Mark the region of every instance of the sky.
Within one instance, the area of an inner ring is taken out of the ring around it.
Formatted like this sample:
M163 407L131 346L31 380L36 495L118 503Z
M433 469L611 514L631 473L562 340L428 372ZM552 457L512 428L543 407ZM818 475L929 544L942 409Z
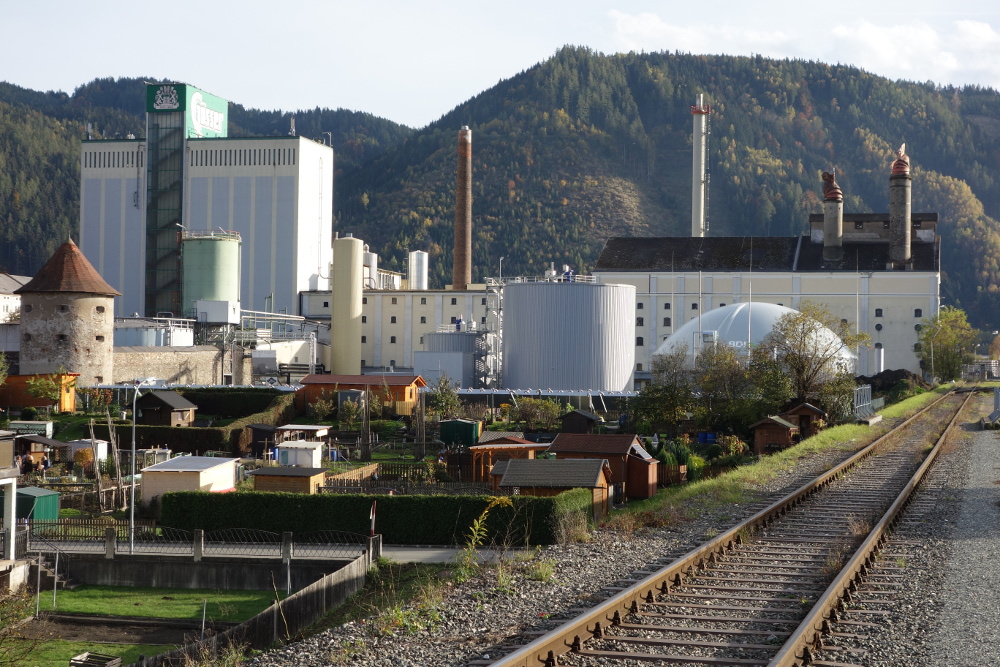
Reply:
M775 0L694 2L573 0L509 0L503 3L405 0L342 1L176 0L165 3L59 0L9 3L0 14L0 79L29 89L71 91L98 77L142 77L188 83L245 107L291 111L321 107L360 110L419 129L473 96L552 56L564 44L585 46L606 54L634 51L767 56L852 65L889 78L957 85L976 84L1000 89L1000 4L996 0L877 2L780 2Z

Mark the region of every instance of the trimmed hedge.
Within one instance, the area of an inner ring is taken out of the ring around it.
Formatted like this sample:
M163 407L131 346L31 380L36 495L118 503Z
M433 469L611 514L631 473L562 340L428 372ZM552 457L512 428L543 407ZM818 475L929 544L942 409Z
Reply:
M216 415L222 418L237 418L250 413L258 413L267 411L271 406L275 398L287 393L271 389L209 388L186 388L177 390L183 397L198 406L198 410L210 415Z
M381 533L386 544L463 545L471 524L483 511L492 497L487 496L413 495L389 496L244 492L221 494L201 492L172 492L162 496L161 525L188 530L200 529L211 531L226 528L252 528L279 533L287 531L297 534L330 529L368 535L372 502L377 501L376 532ZM552 497L512 496L513 507L498 506L492 509L488 518L486 544L511 546L553 544L559 540L559 528L568 514L583 512L589 515L591 507L591 492L586 489L574 489Z
M150 448L156 446L166 446L176 453L203 453L207 451L225 451L236 457L246 452L252 435L244 428L249 424L260 423L279 425L291 422L297 414L294 404L295 394L275 391L261 390L269 399L265 410L251 414L222 427L198 427L136 426L136 442L138 448ZM132 425L115 425L117 438L120 443L131 443ZM108 424L95 423L95 437L108 440ZM245 395L248 391L235 391L236 395ZM213 394L232 390L213 390Z

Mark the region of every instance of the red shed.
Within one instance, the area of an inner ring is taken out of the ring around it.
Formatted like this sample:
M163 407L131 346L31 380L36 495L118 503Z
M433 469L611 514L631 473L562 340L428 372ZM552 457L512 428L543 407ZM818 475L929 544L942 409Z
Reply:
M583 434L561 433L556 436L546 452L554 453L558 459L607 459L612 473L612 482L616 489L616 498L619 494L631 499L642 499L655 495L658 478L656 462L645 450L637 436L629 434Z

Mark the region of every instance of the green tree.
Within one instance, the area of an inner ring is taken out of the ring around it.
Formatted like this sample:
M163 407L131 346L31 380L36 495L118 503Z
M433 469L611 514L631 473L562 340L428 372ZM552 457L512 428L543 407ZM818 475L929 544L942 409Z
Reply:
M62 365L54 373L43 375L37 375L27 380L27 390L30 395L34 397L51 401L53 405L58 405L60 397L64 387L63 377L67 375L67 371ZM75 383L75 378L70 378L65 384L66 388L73 390ZM51 405L46 407L51 410Z
M961 378L962 364L971 363L972 351L978 332L968 323L966 314L963 310L950 306L944 306L936 316L922 320L915 353L932 376L946 381Z
M636 421L648 422L654 431L664 431L673 436L676 431L678 423L685 418L685 413L694 407L694 390L691 373L685 366L687 351L686 346L679 346L671 352L654 356L651 365L651 382L643 388L633 403Z
M751 349L749 358L730 346L719 345L704 349L696 360L693 378L699 394L699 399L696 414L700 423L707 427L739 433L746 433L748 426L769 414L774 414L792 397L791 382L767 349L758 346Z
M349 398L342 401L338 411L338 419L342 428L346 427L349 430L353 430L357 422L361 415L361 401Z
M562 413L562 408L558 402L550 399L541 399L526 397L519 400L516 414L519 421L525 422L526 428L530 430L539 427L547 429L551 428Z
M437 415L439 419L452 417L456 416L461 406L461 401L457 392L458 385L446 373L442 373L426 394L427 408Z
M794 396L799 400L821 403L825 385L838 382L843 374L852 370L844 364L843 355L868 344L870 337L866 332L856 332L848 321L834 317L824 305L803 300L798 311L784 314L776 323L761 345L772 353L791 381Z

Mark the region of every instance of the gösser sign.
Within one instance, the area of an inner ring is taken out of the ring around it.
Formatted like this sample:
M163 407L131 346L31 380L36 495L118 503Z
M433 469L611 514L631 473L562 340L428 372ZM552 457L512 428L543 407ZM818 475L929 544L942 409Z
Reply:
M185 84L158 84L147 86L147 113L158 114L184 112L185 138L218 138L227 136L228 116L228 102L215 96Z

